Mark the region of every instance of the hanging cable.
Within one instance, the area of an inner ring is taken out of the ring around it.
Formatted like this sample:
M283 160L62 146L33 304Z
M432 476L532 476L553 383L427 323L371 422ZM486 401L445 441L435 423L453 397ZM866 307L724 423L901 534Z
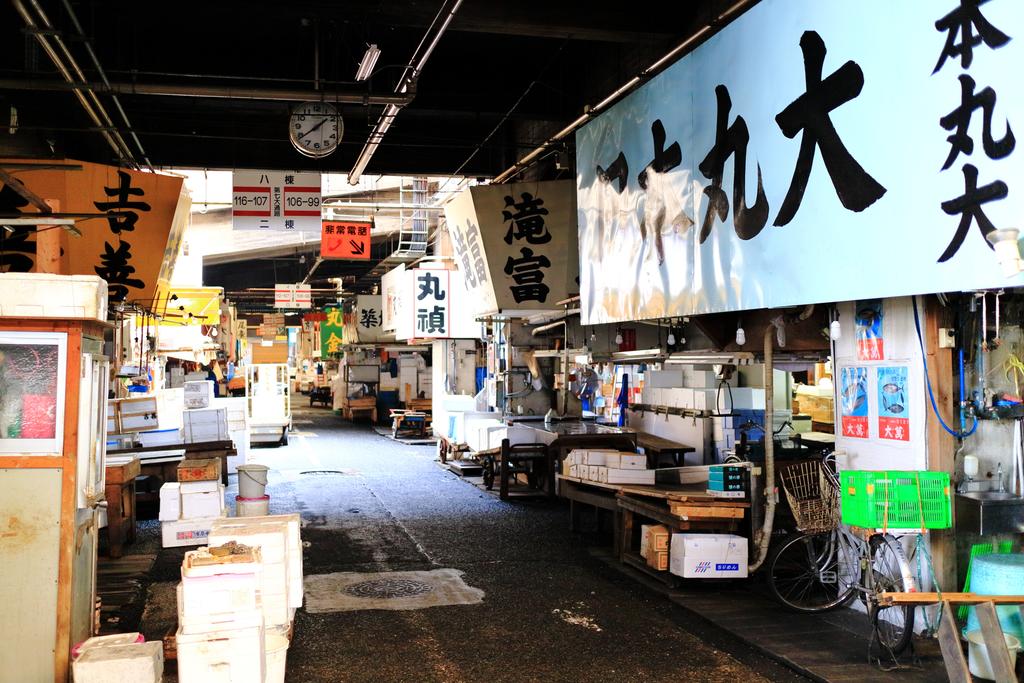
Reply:
M955 431L946 424L939 412L933 391L928 370L927 362L920 325L916 296L913 296L912 299L915 327L922 355L922 361L928 394L933 411L940 424L947 433L958 439L963 439L972 435L976 430L978 423L977 416L972 416L973 424L970 430L966 432L962 431ZM963 383L961 380L961 396L963 393ZM961 404L960 410L963 411L963 405Z

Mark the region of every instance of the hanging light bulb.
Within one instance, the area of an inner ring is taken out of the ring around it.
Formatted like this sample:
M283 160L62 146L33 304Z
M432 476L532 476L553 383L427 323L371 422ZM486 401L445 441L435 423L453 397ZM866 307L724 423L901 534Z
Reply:
M617 329L617 330L615 338L615 344L620 345L623 343L623 337L620 329Z
M745 332L743 327L740 324L737 328L735 341L738 346L743 346L746 342Z
M840 323L837 318L830 323L829 332L831 340L838 341L841 337L841 332L842 332Z
M597 341L596 340L596 331L595 333L593 326L592 328L590 338L592 344Z
M673 328L670 326L668 334L666 341L669 346L674 346L676 343L676 339Z

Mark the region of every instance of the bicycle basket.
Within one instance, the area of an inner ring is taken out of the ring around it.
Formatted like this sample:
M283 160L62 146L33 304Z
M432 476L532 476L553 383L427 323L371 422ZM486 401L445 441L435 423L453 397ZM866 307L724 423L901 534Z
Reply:
M838 526L839 518L838 492L826 477L821 465L818 461L804 461L780 467L780 479L799 531L807 533L814 533L832 530Z

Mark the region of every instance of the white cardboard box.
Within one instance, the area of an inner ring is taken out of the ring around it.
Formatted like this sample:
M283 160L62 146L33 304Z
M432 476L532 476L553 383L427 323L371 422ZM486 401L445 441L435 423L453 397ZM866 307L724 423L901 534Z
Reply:
M204 380L200 381L184 381L184 401L186 409L194 409L209 408L214 397L213 381L209 380Z
M206 518L161 522L162 547L178 547L206 545L209 534L214 522L218 518Z
M172 521L178 521L181 517L181 503L180 484L177 482L167 482L160 489L159 496L160 498L158 519L163 522Z
M647 470L647 456L633 453L623 452L618 454L617 461L617 469L626 469Z
M748 539L739 536L726 534L673 534L671 539L669 572L685 578L745 578L748 574Z
M181 517L186 520L191 519L214 517L222 515L225 509L224 500L224 487L218 484L215 491L188 493L183 491L181 495Z
M601 481L611 484L625 484L654 485L656 478L655 470L620 469L612 468L601 468L604 470Z

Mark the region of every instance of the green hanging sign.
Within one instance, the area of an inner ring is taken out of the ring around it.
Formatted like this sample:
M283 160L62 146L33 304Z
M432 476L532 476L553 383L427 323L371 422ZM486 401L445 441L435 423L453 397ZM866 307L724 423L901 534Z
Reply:
M321 348L321 356L340 354L344 343L343 333L344 319L343 309L339 307L328 307L324 309L326 319L320 322Z

